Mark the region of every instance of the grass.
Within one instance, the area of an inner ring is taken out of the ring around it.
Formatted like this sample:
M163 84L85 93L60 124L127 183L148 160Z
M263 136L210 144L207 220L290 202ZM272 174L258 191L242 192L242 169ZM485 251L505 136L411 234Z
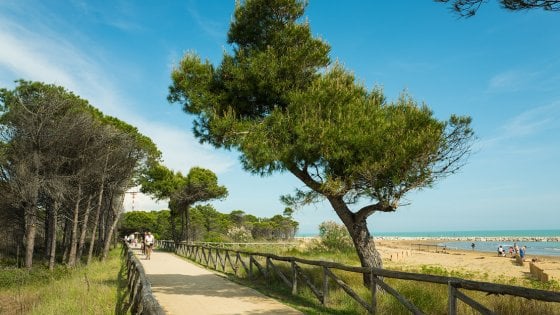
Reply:
M89 265L71 269L63 266L57 267L53 272L43 267L35 267L30 270L11 268L2 268L0 272L0 314L111 314L120 313L117 305L122 305L125 293L123 287L123 265L119 250L113 250L105 262L94 262Z
M296 308L306 314L332 314L336 315L363 314L367 313L365 309L350 297L330 279L327 306L322 305L309 288L299 281L297 295L292 295L289 287L276 276L268 280L261 277L254 279L249 279L242 267L238 273L239 277L235 277L230 270L226 270L231 280L253 288L268 296L272 297ZM447 314L448 292L447 285L385 278L385 282L427 314ZM560 314L560 304L532 301L520 297L488 295L482 292L461 290L466 294L478 302L499 314ZM267 252L283 256L293 256L308 259L330 261L351 265L359 265L356 255L351 252L332 252L316 249L304 250L275 248L271 247ZM440 267L426 265L415 268L408 268L402 271L455 277L472 280L492 282L487 273L478 273L465 270L457 270L449 271ZM411 314L408 310L389 293L378 294L377 313L382 314ZM371 299L369 290L362 285L362 275L338 270L332 271L347 284L368 303ZM500 283L531 288L560 291L559 283L553 281L546 283L528 279L512 279L501 279ZM314 285L321 290L322 286L322 268L300 264L305 273L312 279ZM463 302L458 301L458 314L479 314ZM290 278L290 264L276 261L273 263ZM260 264L265 267L265 261L259 259ZM257 252L264 252L258 248ZM254 272L258 274L255 267Z

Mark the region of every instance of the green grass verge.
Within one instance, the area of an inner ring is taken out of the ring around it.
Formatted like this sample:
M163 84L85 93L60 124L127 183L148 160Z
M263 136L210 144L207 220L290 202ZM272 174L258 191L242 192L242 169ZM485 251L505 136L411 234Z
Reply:
M120 250L113 250L105 262L95 261L89 265L70 269L63 266L57 267L53 272L43 267L35 267L30 270L10 268L1 268L0 273L0 314L123 314L119 310L119 305L123 305L125 281L123 277L123 262L120 256Z

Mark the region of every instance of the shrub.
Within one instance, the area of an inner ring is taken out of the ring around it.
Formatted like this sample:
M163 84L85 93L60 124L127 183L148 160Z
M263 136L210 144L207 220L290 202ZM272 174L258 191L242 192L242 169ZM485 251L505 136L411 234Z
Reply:
M319 233L322 244L328 249L331 250L344 251L353 250L353 243L349 234L345 226L332 221L325 221L319 225Z
M233 227L228 230L227 235L231 239L236 242L249 242L253 240L253 238L250 230L244 227L245 226L242 226L238 227Z

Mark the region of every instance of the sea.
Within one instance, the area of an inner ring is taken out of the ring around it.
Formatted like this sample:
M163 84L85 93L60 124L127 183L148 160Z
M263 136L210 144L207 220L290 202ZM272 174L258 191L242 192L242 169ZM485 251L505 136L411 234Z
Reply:
M472 244L475 244L474 250L484 252L497 252L499 246L501 245L507 252L508 248L516 243L519 247L526 246L526 253L529 257L533 255L540 256L560 256L560 230L473 230L471 231L448 231L414 232L381 232L373 234L375 237L392 238L417 239L441 239L438 245L446 246L451 249L472 250ZM316 233L302 233L299 237L309 237L318 236Z

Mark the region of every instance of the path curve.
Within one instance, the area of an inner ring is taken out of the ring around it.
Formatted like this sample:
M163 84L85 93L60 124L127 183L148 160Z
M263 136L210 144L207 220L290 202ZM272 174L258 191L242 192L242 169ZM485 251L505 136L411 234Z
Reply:
M256 315L261 314L298 315L302 313L254 290L232 282L225 278L185 260L171 253L155 251L150 260L145 260L142 254L137 255L143 265L154 295L167 314L195 314L199 315L238 314Z

